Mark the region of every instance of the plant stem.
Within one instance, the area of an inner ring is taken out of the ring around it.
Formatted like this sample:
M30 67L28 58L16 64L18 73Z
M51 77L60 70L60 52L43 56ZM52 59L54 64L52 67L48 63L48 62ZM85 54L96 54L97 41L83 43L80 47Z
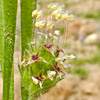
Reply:
M4 25L3 12L3 0L0 0L0 66L2 68L0 68L2 72L3 59L4 51Z
M14 84L13 81L14 83L13 79L14 77L13 58L14 49L15 37L16 21L17 3L17 0L0 0L0 56L2 57L0 57L3 73L3 100L14 100Z
M21 0L21 46L22 52L21 50L22 54L22 58L23 60L23 56L26 48L28 51L29 45L29 44L31 41L33 37L33 32L32 34L33 30L33 26L32 22L33 24L32 19L33 4L33 0Z
M32 13L33 9L37 8L36 7L36 1L38 0L21 0L21 54L22 52L21 60L23 60L24 52L25 54L25 49L29 50L30 46L29 43L32 41L34 33L32 32L35 32L33 28L33 24ZM22 100L27 100L29 97L29 91L26 91L24 87L22 81L21 84L21 96Z

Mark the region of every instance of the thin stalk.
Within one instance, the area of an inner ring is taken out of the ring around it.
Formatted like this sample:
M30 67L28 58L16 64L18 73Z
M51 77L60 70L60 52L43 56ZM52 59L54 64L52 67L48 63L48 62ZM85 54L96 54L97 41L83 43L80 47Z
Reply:
M35 40L35 48L36 46L36 37L35 39L36 35L35 26L36 18L34 18L33 21L33 32ZM33 0L33 9L34 11L37 7L37 0Z
M4 29L3 31L4 27L4 22L3 15L4 17L3 12L3 0L0 0L0 73L1 75L1 72L3 77L3 72L1 71L3 71L2 67L3 69L3 64L4 58L3 60L4 50ZM0 89L1 89L1 88L0 87Z
M17 4L17 0L0 0L0 56L1 56L0 58L2 66L3 74L3 100L14 100L14 82L13 84L14 80L13 82L14 75L13 68L14 70L13 65L13 59L14 49L15 37L16 21Z
M1 69L0 67L1 70L0 71L2 72L3 58L4 52L4 22L3 15L4 17L3 10L3 0L0 0L0 65Z

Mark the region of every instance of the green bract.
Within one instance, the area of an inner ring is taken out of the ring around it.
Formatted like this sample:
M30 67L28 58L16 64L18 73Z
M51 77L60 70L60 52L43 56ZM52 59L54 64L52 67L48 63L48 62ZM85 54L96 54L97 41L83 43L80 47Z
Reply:
M31 89L30 94L31 94L31 98L34 97L38 97L41 93L45 93L46 92L59 81L63 78L59 78L59 76L57 79L57 73L53 78L53 80L49 79L47 74L49 74L46 72L50 71L54 71L56 72L55 68L54 67L55 63L56 65L55 59L56 57L44 46L39 46L41 47L37 49L39 50L32 52L35 53L33 52L38 52L38 57L36 53L36 55L31 55L31 58L29 54L27 57L27 62L25 66L21 68L23 69L21 70L22 76L22 82L25 89L25 90L29 91L29 87ZM32 81L32 77L36 78L37 79L37 81L40 76L44 76L46 78L42 79L43 78L39 79L39 82L42 82L42 86L41 88L39 84L35 84L33 80ZM37 57L34 57L35 56Z

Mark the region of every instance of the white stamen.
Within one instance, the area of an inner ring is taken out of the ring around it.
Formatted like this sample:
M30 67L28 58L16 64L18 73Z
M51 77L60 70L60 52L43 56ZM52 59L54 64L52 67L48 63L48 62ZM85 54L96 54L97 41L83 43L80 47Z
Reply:
M40 87L41 88L42 88L42 84L44 84L40 81L39 83Z

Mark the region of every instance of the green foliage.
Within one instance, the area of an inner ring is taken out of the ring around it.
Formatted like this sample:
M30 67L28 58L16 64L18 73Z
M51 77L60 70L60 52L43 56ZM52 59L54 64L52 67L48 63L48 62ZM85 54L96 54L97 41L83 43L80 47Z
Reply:
M87 18L91 18L98 19L100 18L100 12L99 12L95 14L93 13L85 13L87 14L79 13L75 15L80 16Z
M98 14L88 13L84 15L86 18L90 18L99 19L100 17L100 12L96 13Z
M74 74L80 75L78 76L82 79L86 79L88 76L88 71L80 67L76 67L78 68L73 68L72 71L73 75Z

